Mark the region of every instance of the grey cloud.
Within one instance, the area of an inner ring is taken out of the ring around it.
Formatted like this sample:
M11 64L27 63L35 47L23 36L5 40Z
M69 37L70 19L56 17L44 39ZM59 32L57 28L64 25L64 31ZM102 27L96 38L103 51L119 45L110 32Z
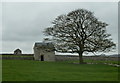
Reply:
M2 22L3 28L2 32L4 52L9 52L13 50L18 47L21 47L24 51L25 52L31 53L32 52L31 49L34 42L38 41L42 41L45 36L43 35L42 31L47 27L52 25L51 22L58 16L62 14L66 14L71 11L76 9L81 8L87 9L93 12L94 12L95 16L99 18L100 20L104 21L109 24L108 32L112 34L112 37L115 42L119 41L118 40L117 38L118 34L117 27L118 29L117 22L117 3L112 3L114 2L108 3L104 3L94 2L96 3L88 2L87 3L81 2L76 2L72 3L64 2L57 2L59 3L53 2L15 2L6 2L2 4L3 8L3 17Z

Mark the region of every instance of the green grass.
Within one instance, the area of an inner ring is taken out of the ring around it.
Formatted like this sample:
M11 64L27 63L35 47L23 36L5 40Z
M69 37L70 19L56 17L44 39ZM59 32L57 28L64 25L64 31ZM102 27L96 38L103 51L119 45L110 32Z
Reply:
M43 62L39 61L25 60L3 60L2 64L3 66L2 65L3 72L2 70L3 81L118 81L118 68L116 67L106 65L102 64L73 64L70 62Z

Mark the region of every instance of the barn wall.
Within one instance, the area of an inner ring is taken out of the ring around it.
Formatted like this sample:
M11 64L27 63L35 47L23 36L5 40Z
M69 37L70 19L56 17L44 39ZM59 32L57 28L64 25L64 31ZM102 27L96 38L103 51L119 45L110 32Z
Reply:
M39 60L40 59L39 54L40 56L40 51L38 49L34 48L34 58L35 60Z
M55 61L55 53L53 52L47 52L43 49L38 49L34 48L34 56L35 60L40 60L41 62L41 55L45 56L44 57L44 61Z

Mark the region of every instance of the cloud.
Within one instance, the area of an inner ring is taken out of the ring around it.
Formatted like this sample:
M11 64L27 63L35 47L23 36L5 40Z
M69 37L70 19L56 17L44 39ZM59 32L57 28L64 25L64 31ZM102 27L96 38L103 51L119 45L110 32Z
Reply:
M3 51L6 52L10 52L19 47L24 50L24 53L29 53L33 52L31 50L33 44L37 41L42 41L45 36L44 36L42 32L46 27L51 26L51 22L58 16L62 14L66 14L71 11L76 9L81 8L87 9L93 12L94 12L95 16L101 20L107 22L109 25L108 32L112 34L112 37L115 42L117 42L118 31L117 14L117 3L112 2L110 3L105 3L107 2L102 3L96 2L85 2L87 3L81 2L77 2L73 3L65 2L4 2L2 5L3 12L2 29L2 34L3 40L2 38L3 43L3 47L4 47Z

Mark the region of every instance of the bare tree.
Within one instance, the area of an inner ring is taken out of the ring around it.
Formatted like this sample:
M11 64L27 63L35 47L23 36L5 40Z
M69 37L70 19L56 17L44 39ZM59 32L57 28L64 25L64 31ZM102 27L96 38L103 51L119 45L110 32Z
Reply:
M56 46L56 50L60 52L67 52L78 53L79 55L79 62L80 64L84 63L82 56L83 56L83 53L90 52L94 53L95 52L107 52L113 50L111 49L115 49L115 45L116 46L110 37L111 35L106 32L106 26L108 26L109 25L104 22L100 21L92 14L94 13L85 9L79 9L72 11L65 15L61 15L56 18L52 23L53 24L52 27L49 27L44 30L45 35L50 36L52 36L55 42Z

